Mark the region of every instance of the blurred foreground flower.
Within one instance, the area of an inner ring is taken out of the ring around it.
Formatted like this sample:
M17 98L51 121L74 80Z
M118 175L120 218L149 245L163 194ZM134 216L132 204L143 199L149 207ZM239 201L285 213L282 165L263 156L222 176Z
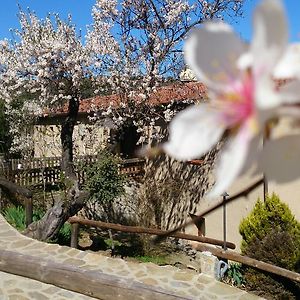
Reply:
M163 145L164 152L180 160L187 160L199 158L213 147L224 135L229 136L216 168L216 183L209 195L213 197L221 195L241 172L256 159L261 146L262 136L266 123L279 115L281 106L287 104L291 108L293 104L299 102L300 94L300 86L299 81L288 83L279 89L273 77L274 69L286 51L288 36L286 20L281 1L277 0L264 0L256 9L254 16L254 35L252 43L248 48L234 33L230 26L222 22L214 23L207 23L202 27L194 31L186 42L185 49L185 59L199 80L208 86L210 102L190 107L178 114L170 124L170 130L169 141ZM288 60L281 69L285 69L288 65Z

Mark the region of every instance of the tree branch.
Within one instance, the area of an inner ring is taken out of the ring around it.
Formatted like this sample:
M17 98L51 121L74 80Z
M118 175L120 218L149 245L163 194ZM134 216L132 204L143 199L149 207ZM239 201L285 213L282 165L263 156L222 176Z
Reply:
M264 179L262 178L255 182L247 188L240 192L228 198L224 201L222 198L222 200L217 202L212 206L206 209L201 213L198 215L193 219L189 221L184 222L183 224L172 230L167 231L165 234L158 236L154 239L154 243L158 243L162 241L171 235L188 226L189 225L193 224L196 222L200 221L203 216L213 211L222 206L225 202L228 203L237 199L241 197L246 196L252 191L262 184L263 184Z

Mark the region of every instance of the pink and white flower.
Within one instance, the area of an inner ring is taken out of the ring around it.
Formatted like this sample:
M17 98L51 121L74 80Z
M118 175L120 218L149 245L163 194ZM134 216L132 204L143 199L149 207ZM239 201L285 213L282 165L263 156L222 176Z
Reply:
M299 102L300 92L300 84L288 83L280 91L273 78L274 69L287 49L288 34L285 14L280 0L264 0L256 9L254 16L254 37L250 47L240 40L229 25L221 22L215 23L207 23L192 33L185 44L185 57L188 64L199 80L208 86L210 102L190 107L178 114L170 124L170 130L169 141L163 145L164 152L180 160L187 160L199 158L217 144L224 135L229 136L216 167L216 182L209 196L218 196L225 191L246 166L246 161L250 162L256 157L261 143L261 136L266 122L278 114L277 108L282 105Z

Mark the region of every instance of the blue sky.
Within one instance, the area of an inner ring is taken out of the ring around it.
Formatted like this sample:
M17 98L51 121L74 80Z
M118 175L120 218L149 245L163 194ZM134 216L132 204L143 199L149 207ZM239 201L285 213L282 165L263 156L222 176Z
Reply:
M9 28L18 28L17 11L18 13L17 2L21 5L23 9L28 7L33 10L42 18L49 12L58 12L65 19L69 12L72 14L74 23L84 31L86 24L91 23L91 9L96 0L17 0L7 0L1 2L0 19L0 39L10 38ZM285 3L290 25L290 41L296 41L300 42L300 0L285 0L284 3ZM232 24L244 39L250 40L251 36L251 18L253 9L259 1L257 0L246 0L246 3L244 7L244 17L235 20L237 21Z
M52 12L59 13L62 18L66 19L68 14L71 13L73 21L77 26L79 28L85 29L87 24L89 24L92 22L91 13L91 9L94 4L96 0L5 0L1 1L0 20L1 24L0 29L0 39L11 38L11 35L9 31L10 28L18 28L19 25L17 17L18 9L17 2L21 5L22 9L24 10L28 7L37 14L40 18L44 18L48 12Z
M300 0L286 0L283 1L288 19L289 24L290 42L300 42ZM235 28L237 32L239 32L242 37L247 40L250 40L252 35L252 14L254 9L257 4L262 1L256 0L246 0L244 7L244 14L242 18L236 19L236 24L232 24Z

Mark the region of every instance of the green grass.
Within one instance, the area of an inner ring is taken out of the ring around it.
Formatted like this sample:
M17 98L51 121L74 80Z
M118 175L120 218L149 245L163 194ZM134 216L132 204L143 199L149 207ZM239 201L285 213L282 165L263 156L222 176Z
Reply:
M167 263L166 257L162 256L137 256L133 257L135 258L139 261L144 263L151 262L158 265L166 265Z
M18 230L21 231L25 229L25 211L23 207L19 206L11 206L3 210L3 215L8 222L9 223Z
M26 227L25 222L26 216L24 207L20 206L15 206L11 205L2 211L3 215L8 222L9 223L19 231L23 231ZM58 236L54 239L49 241L51 243L57 243L63 245L70 245L71 235L71 224L65 222L57 235ZM39 210L35 210L37 211L33 211L33 222L40 220L43 216L44 214L45 213Z

